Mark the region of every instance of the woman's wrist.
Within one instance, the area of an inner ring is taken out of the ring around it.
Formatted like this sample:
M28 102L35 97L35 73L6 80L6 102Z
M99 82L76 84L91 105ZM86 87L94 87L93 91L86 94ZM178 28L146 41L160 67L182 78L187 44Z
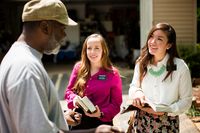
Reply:
M97 118L103 118L104 114L103 112L100 112L100 116Z

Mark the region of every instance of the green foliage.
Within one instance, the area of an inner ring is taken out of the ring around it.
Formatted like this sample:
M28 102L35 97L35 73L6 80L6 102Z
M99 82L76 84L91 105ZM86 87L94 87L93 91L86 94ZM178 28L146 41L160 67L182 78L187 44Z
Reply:
M200 21L200 7L198 7L197 10L197 21Z
M181 58L185 60L185 61L188 65L189 68L191 72L191 77L194 78L199 78L200 76L200 44L195 44L197 45L178 45L178 51Z
M186 112L186 115L193 117L200 116L200 110L196 108L198 107L195 106L195 103L193 102L190 109Z

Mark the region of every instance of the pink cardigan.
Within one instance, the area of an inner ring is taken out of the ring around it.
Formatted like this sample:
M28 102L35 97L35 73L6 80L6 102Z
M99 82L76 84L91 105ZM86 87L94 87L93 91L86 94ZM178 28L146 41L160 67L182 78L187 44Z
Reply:
M90 77L85 86L86 86L84 94L85 95L92 101L94 105L98 105L100 109L100 111L104 113L104 117L100 119L102 120L101 121L107 122L111 122L115 115L119 114L121 104L122 102L122 82L118 71L116 68L112 67L113 71L109 72L102 69L101 69L94 75ZM67 99L68 108L72 109L74 108L73 104L73 100L76 95L72 90L76 80L78 71L80 65L77 62L74 67L70 77L68 85L66 89L65 96L66 101Z

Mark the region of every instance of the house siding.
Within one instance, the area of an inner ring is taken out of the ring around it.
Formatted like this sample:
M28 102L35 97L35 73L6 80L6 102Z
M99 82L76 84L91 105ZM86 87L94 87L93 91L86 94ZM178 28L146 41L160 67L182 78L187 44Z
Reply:
M153 21L152 23L153 25L159 22L165 22L169 23L175 28L177 35L177 44L188 44L188 45L197 43L196 42L196 34L197 36L196 29L196 0L153 0L153 8L152 12L153 16Z

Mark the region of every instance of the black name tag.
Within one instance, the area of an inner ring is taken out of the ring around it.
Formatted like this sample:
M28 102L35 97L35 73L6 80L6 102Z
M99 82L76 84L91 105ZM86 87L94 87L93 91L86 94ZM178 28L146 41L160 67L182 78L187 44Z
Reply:
M98 80L106 80L106 75L98 75Z

